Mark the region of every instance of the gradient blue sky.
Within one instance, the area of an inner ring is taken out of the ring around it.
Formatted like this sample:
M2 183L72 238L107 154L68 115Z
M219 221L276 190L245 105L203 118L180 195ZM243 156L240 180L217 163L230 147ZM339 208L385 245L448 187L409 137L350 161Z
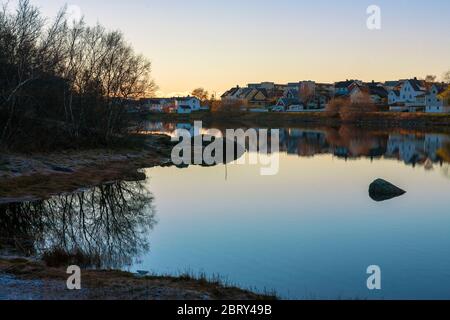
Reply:
M272 81L281 83L310 79L323 82L331 82L342 79L355 78L366 80L386 80L433 74L440 76L450 68L450 0L421 1L417 0L353 0L328 1L322 0L306 1L296 0L226 0L126 0L71 0L66 4L79 6L89 24L99 22L112 29L120 29L139 52L148 57L153 62L153 76L160 88L161 93L167 95L190 91L196 87L203 86L211 92L221 93L228 88L237 84L243 85L249 82ZM366 8L372 4L380 5L382 12L382 30L372 32L366 28ZM65 1L53 0L31 0L49 16L54 16Z

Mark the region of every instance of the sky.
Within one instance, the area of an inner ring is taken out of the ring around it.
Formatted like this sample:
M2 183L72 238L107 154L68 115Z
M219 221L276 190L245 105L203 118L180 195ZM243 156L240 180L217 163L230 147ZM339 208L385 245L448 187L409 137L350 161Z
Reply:
M152 76L159 87L158 95L169 96L187 93L198 87L202 87L219 95L232 86L264 81L282 83L312 80L319 82L331 82L348 79L374 80L378 81L414 77L424 77L429 74L440 76L450 68L450 0L342 0L338 1L330 0L189 0L70 0L66 2L60 0L30 0L41 8L45 16L52 17L67 2L74 16L83 15L88 24L101 23L110 29L121 30L137 52L146 56L152 63ZM368 30L366 22L369 17L366 11L369 5L377 5L381 10L381 30Z

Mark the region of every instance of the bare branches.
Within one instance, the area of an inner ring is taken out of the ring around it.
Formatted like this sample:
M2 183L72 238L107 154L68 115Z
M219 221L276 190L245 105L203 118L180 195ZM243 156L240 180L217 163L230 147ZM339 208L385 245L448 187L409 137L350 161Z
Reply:
M97 133L107 140L126 125L123 120L123 102L127 99L133 99L146 95L151 95L156 89L156 84L150 79L151 64L145 57L136 54L130 44L126 42L122 33L118 31L109 31L100 25L88 27L83 20L71 22L67 21L66 6L62 8L51 22L46 24L38 9L30 4L29 0L20 0L16 12L10 14L5 6L0 12L0 102L0 124L4 124L3 116L9 124L19 117L34 114L37 118L42 117L43 111L54 120L68 121L74 138ZM32 103L23 97L32 97ZM10 107L14 99L14 108Z

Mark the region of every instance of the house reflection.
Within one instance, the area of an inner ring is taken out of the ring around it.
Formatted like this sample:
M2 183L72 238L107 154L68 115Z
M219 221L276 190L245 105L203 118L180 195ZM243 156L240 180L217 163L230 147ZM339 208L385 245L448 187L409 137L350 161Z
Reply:
M402 161L406 164L414 166L419 165L424 165L427 169L431 169L432 165L429 164L439 163L440 165L449 160L444 158L443 154L448 147L450 140L449 136L437 134L426 134L421 136L411 135L390 135L388 143L388 149L386 155L388 157L395 158Z
M84 267L109 268L120 268L131 265L137 257L149 250L148 233L155 226L155 213L152 204L154 198L141 182L117 182L92 188L87 191L71 194L55 196L48 200L24 203L5 204L0 206L0 248L4 254L27 256L44 256L50 259L60 257L69 257L71 262Z
M301 157L311 157L322 154L331 154L336 157L347 160L365 157L372 159L382 158L395 159L402 161L407 165L415 166L420 165L427 169L432 169L435 164L441 165L445 162L450 162L450 136L443 134L411 134L391 133L380 130L368 130L363 128L347 125L337 127L279 128L280 138L280 151L292 155L297 155ZM152 131L149 124L149 132L157 131L171 135L174 130L178 128L177 124L161 123L156 126L158 130ZM217 128L224 133L226 127L222 124ZM189 124L179 124L185 128ZM272 141L267 141L268 146Z

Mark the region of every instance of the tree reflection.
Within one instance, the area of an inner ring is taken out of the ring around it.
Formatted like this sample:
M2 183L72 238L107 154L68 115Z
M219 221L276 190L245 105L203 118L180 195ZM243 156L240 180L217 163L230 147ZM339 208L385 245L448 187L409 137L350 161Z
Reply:
M1 234L0 247L13 249L20 254L29 256L34 255L50 255L56 252L60 255L64 254L68 256L83 257L82 262L88 266L102 268L118 268L131 265L134 259L149 249L147 234L155 225L155 211L152 204L153 196L144 186L141 182L117 182L93 188L87 191L71 194L57 196L48 200L35 202L8 204L0 206L0 230Z

